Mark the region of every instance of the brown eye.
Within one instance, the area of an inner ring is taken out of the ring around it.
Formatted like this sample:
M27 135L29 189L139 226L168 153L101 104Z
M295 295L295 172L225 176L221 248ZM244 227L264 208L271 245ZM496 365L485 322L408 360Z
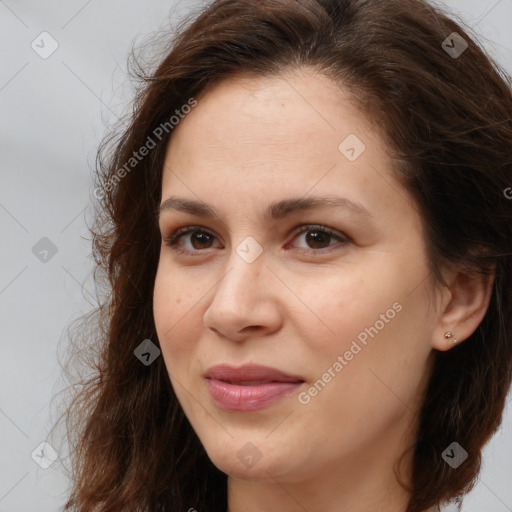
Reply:
M311 252L322 252L322 250L328 249L337 245L343 246L349 243L350 239L342 234L321 226L302 226L302 228L296 236L293 242L297 248Z
M190 241L193 248L198 250L202 249L209 248L214 238L211 234L205 232L197 231L191 234Z
M331 241L332 237L329 233L317 230L312 230L307 232L305 239L307 244L312 248L317 249L323 248L329 246L329 242Z
M199 253L203 250L213 248L217 237L208 231L198 227L191 226L178 229L175 231L168 237L163 240L164 244L171 247L171 249L177 252L190 254Z

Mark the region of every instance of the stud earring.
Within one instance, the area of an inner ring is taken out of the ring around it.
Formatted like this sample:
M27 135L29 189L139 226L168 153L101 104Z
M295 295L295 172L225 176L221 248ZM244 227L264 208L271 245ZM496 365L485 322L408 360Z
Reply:
M444 334L444 337L447 339L453 338L453 344L456 344L458 341L454 335L451 331L449 331Z

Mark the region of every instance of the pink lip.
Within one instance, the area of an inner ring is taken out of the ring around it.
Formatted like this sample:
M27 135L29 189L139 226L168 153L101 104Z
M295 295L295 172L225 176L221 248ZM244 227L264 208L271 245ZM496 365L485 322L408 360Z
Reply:
M287 374L276 369L258 365L244 365L238 368L223 364L211 368L203 375L207 380L209 391L216 403L227 410L236 411L250 411L260 409L287 395L304 383L304 379L299 376Z

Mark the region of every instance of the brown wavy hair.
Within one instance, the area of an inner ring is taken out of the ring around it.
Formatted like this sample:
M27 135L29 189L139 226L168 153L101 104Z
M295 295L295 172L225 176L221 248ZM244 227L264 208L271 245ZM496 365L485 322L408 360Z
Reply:
M234 74L263 77L306 66L320 72L351 92L361 108L394 150L396 176L416 201L425 226L429 261L434 282L442 284L440 270L451 263L476 274L496 273L490 305L483 320L471 337L447 352L435 351L435 362L421 410L410 481L401 483L411 492L407 512L419 512L453 498L460 500L475 484L480 469L482 448L499 427L512 375L512 200L506 199L512 183L512 103L511 80L477 42L477 38L441 10L421 0L217 0L182 21L177 32L165 39L164 48L151 72L136 71L140 81L128 126L106 139L98 152L96 219L91 231L101 303L94 315L88 317L71 352L71 359L86 361L93 370L74 393L65 417L72 458L72 490L64 509L79 512L184 512L190 510L225 512L227 505L227 477L212 464L175 397L162 356L147 367L133 353L145 338L158 344L152 309L153 289L161 242L157 218L166 145L173 132L168 120L193 98L198 98L212 85ZM468 452L468 459L456 470L447 465L440 455L455 440ZM442 43L455 31L469 44L459 56L449 55ZM150 136L156 145L135 163L130 160L148 142ZM154 135L165 122L168 129L157 141Z

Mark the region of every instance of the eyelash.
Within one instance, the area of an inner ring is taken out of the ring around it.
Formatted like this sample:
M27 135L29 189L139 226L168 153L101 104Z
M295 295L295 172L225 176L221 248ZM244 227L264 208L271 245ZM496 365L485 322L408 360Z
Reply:
M193 251L185 250L178 244L178 240L182 237L188 234L199 233L205 233L216 238L210 231L200 226L187 226L175 230L167 237L163 239L164 245L169 246L174 251L181 254L185 254L193 256L200 256L203 251L210 249L197 249ZM320 232L338 240L342 247L351 242L351 239L345 235L320 225L305 225L298 227L301 229L295 233L293 239L294 240L299 236L310 231ZM335 249L330 246L320 249L310 249L299 248L299 253L312 254L324 254L332 252ZM334 247L339 244L334 244Z

